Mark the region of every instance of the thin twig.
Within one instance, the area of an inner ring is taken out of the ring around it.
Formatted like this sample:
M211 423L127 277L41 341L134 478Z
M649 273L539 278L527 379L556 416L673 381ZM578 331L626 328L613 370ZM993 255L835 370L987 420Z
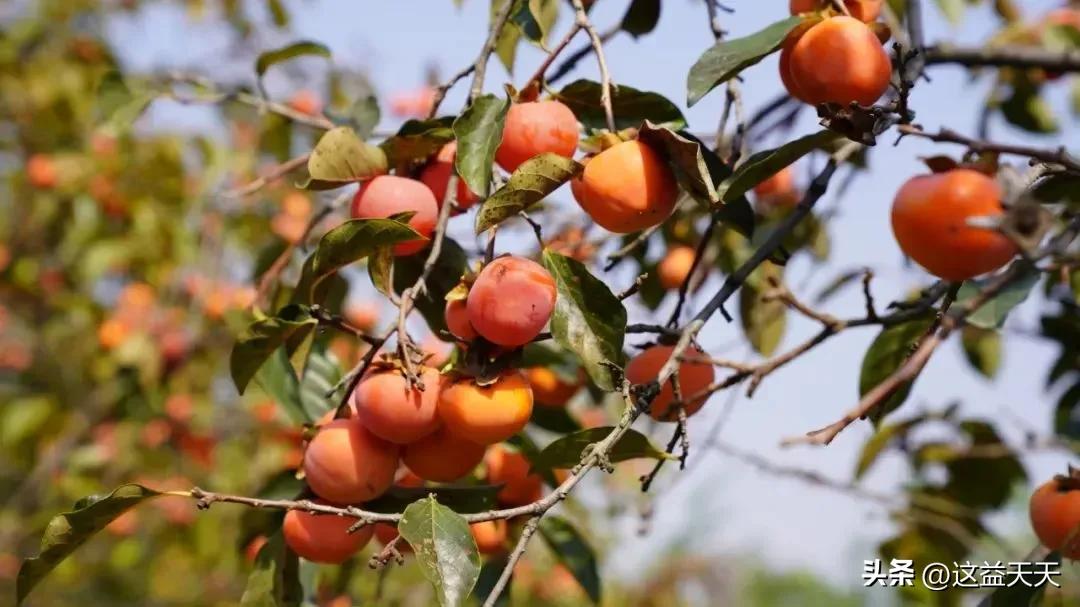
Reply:
M616 128L612 104L612 86L611 79L603 49L603 43L595 28L591 23L585 10L582 0L571 0L576 11L576 23L588 33L597 60L601 82L601 94L600 101L605 113L606 124L609 131L615 132Z
M541 516L537 515L529 519L524 526L515 547L508 557L507 563L485 601L482 607L493 607L498 601L499 597L508 585L515 566L524 554L529 541L538 528Z
M1052 149L988 141L970 138L949 128L942 128L936 133L927 132L919 125L901 125L897 127L902 136L916 136L940 143L953 143L966 146L970 151L979 153L986 152L993 152L1027 157L1047 163L1060 165L1069 171L1080 174L1080 160L1070 154L1064 146Z

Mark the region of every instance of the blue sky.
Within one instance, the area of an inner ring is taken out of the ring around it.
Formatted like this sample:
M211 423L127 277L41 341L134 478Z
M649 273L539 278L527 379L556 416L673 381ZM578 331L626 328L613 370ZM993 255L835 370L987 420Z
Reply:
M690 537L693 548L712 555L754 554L778 568L805 568L844 584L858 584L863 559L873 557L876 545L892 528L881 508L794 481L771 478L721 455L697 450L691 457L706 459L671 491L664 488L676 475L669 473L659 481L652 535L636 538L633 516L618 524L619 558L606 566L627 576L647 565L655 547ZM434 60L446 75L473 61L484 37L489 3L481 0L467 0L459 11L450 0L417 0L352 2L311 0L286 2L293 9L295 34L275 35L260 41L268 48L302 37L327 43L337 63L367 68L380 94L412 89L424 83L424 68ZM860 447L871 432L868 425L856 423L827 448L778 448L780 440L830 423L857 402L857 375L862 356L876 330L854 330L835 338L769 378L751 401L740 397L722 435L726 441L779 463L813 469L835 478L850 479ZM893 194L905 179L924 170L917 156L962 151L910 139L895 147L887 136L871 155L871 173L859 176L840 200L830 193L819 204L839 212L830 226L833 261L809 275L806 261L795 260L789 270L790 283L808 298L841 271L865 265L875 268L874 289L880 306L929 281L925 272L905 265L889 228L888 213ZM958 399L967 414L1001 420L1006 436L1015 442L1021 436L1005 410L1045 433L1056 394L1044 393L1044 377L1055 348L1026 334L1036 329L1040 306L1032 300L1009 318L1003 366L995 382L984 381L968 368L956 339L940 349L921 376L901 416L923 407L939 407ZM684 107L686 70L712 42L703 5L695 0L667 0L657 30L638 41L622 34L606 47L614 82L661 93ZM192 21L170 5L158 4L134 18L122 17L111 25L125 61L134 69L183 68L233 76L249 74L249 62L232 61L226 35L214 27ZM920 83L911 98L919 119L929 129L945 126L972 134L988 79L974 81L959 67L935 67L929 83ZM927 1L926 39L978 43L997 23L988 8L970 9L961 27L951 29ZM736 12L722 18L732 36L746 35L786 15L786 1L731 2ZM743 95L750 112L780 92L774 56L745 72ZM716 316L703 333L702 342L711 353L739 358L750 355L739 343L740 329ZM144 126L170 129L206 126L206 112L162 103L144 119ZM538 49L521 47L514 77L493 60L485 85L497 93L505 82L522 83L543 57ZM868 489L895 491L906 479L902 458L887 455L864 480ZM686 113L692 130L712 132L719 117L724 96L714 92ZM1038 483L1065 466L1064 454L1038 454L1024 458L1030 477ZM700 445L727 395L721 395L691 422L692 444ZM861 315L863 301L855 288L828 303L828 312L841 317ZM592 16L602 30L618 20L627 3L620 0L599 0ZM792 346L818 329L815 324L792 317L783 348ZM1014 130L994 119L993 139L1039 143L1040 139ZM1048 0L1024 1L1027 15L1038 15L1059 4ZM1067 86L1058 84L1049 94L1064 118ZM1028 533L1021 517L1000 521L1001 530ZM597 78L594 60L581 61L576 76ZM462 85L446 100L446 110L460 107L466 86ZM816 127L808 111L794 134L811 133ZM1077 141L1074 122L1056 141ZM566 10L554 34L559 37L567 25ZM270 78L271 90L280 90L281 82ZM1018 544L1017 551L1016 558L1031 546ZM645 318L631 309L631 322Z

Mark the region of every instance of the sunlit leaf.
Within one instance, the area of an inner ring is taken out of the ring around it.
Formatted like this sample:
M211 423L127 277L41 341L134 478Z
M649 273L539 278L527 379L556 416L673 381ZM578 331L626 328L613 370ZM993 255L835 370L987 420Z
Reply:
M539 202L572 178L580 174L583 166L573 160L553 153L544 153L522 163L512 174L505 184L484 201L477 215L475 231L479 234Z
M230 372L238 391L242 394L250 381L270 356L289 339L298 334L310 332L317 323L306 306L298 305L290 305L279 311L277 316L259 320L251 324L236 340L230 358Z
M725 202L744 195L754 187L813 150L818 149L838 139L840 135L828 130L823 130L787 143L777 148L756 153L738 166L733 173L717 186L717 191L720 201Z
M620 85L612 90L612 106L616 129L637 128L647 119L657 126L678 129L684 127L686 123L684 116L675 104L658 93L643 91L624 85ZM607 128L605 114L601 100L602 87L600 83L584 79L575 81L556 93L555 97L570 108L578 119L586 128L599 129Z
M626 324L626 311L624 306L603 282L592 275L584 264L574 259L546 250L543 253L543 263L554 279L558 295L551 321L552 334L559 345L577 354L590 378L602 389L613 390L614 384L608 364L621 366L623 355L622 349Z
M973 326L985 329L997 329L1003 325L1009 313L1026 299L1039 280L1040 275L1038 271L1030 268L1019 279L1011 281L1008 285L987 301L967 317L967 323ZM994 279L986 279L965 281L958 292L955 306L962 306L980 294L985 286ZM1026 264L1019 261L1014 263Z
M802 22L802 17L793 16L781 21L777 22L754 34L741 38L722 40L706 51L690 69L687 80L688 106L692 106L712 89L738 75L742 70L759 62L766 56L779 49L788 34Z
M443 607L455 607L463 604L476 583L480 570L480 558L468 524L462 516L438 502L432 495L414 503L405 509L398 527L400 535L412 547L418 564L424 576L433 585L439 604Z
M883 329L873 341L864 356L859 377L859 395L863 396L884 381L901 367L911 355L918 342L922 339L933 323L932 318L919 318ZM879 422L884 416L898 407L906 400L914 380L904 383L870 413L870 417L875 423Z
M540 520L539 529L541 535L551 548L557 560L571 572L593 602L598 605L601 600L601 585L596 557L593 550L578 530L566 520L557 516L549 515Z
M16 582L16 601L19 605L46 575L80 546L130 508L147 499L159 496L160 492L135 484L129 484L119 487L105 497L95 500L81 508L54 517L46 527L37 556L28 558L20 568Z
M368 144L360 139L355 131L348 127L338 127L327 132L323 135L310 155L307 165L310 180L301 187L314 190L334 189L351 183L366 180L387 172L387 157L381 148Z
M543 449L532 462L534 470L552 470L572 468L579 463L586 447L602 440L612 432L612 427L599 427L579 431L557 439ZM629 430L619 440L609 452L609 459L613 463L640 458L667 459L671 456L657 447L645 436L635 430Z
M488 94L479 97L453 122L453 131L458 143L454 164L458 174L472 192L476 193L481 198L486 198L490 190L495 152L501 142L504 123L510 105L509 100Z
M271 535L257 555L253 570L249 575L246 587L240 601L241 607L299 607L303 599L303 592L299 579L299 563L297 555L288 548L281 533L277 532Z

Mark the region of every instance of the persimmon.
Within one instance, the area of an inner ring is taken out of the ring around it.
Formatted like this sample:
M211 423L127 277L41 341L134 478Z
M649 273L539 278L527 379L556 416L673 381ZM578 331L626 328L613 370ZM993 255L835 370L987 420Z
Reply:
M417 372L424 386L423 391L416 387L409 387L403 372L397 369L387 369L368 372L353 391L353 406L358 418L370 432L383 439L398 444L408 444L434 432L440 425L437 410L440 386L442 378L438 371L429 367L422 367Z
M108 318L98 328L97 335L99 344L103 349L110 350L117 348L126 341L130 333L130 328L124 323L118 319L114 318Z
M1080 558L1080 504L1080 486L1075 471L1071 471L1069 476L1059 475L1037 488L1031 496L1029 507L1031 520L1034 532L1044 546L1052 550L1060 551L1065 558L1074 559Z
M398 466L399 454L397 446L375 436L356 419L336 419L322 426L308 444L304 458L303 467L308 485L319 497L338 504L351 504L365 502L381 495L391 486Z
M420 179L432 192L440 209L445 199L448 183L452 172L456 154L456 142L450 142L443 146L434 158L425 166L420 175ZM468 209L478 201L479 197L470 190L464 180L457 179L456 200L459 210L463 211Z
M601 152L589 160L581 176L572 181L572 193L581 207L597 224L614 233L629 233L645 229L661 223L672 213L678 196L678 188L674 173L661 156L645 143L636 140L619 143Z
M470 530L476 544L478 552L483 555L497 554L504 551L507 537L507 521L499 519L470 524Z
M488 483L495 485L503 485L497 496L499 503L508 506L517 506L531 503L541 498L543 481L539 475L530 472L531 464L521 452L509 449L502 445L492 445L484 457L485 469L485 477Z
M125 511L106 525L105 530L111 534L118 537L128 537L132 535L137 531L138 525L138 512L134 509L130 509Z
M680 288L690 273L696 254L695 248L683 245L672 247L657 265L657 273L661 286L665 289L671 290Z
M514 103L506 115L501 142L495 154L495 160L505 171L512 172L527 160L542 153L548 152L569 158L573 156L578 144L579 134L579 125L572 111L562 102L555 100Z
M430 189L419 181L407 178L390 175L380 175L362 186L355 195L351 205L351 217L356 218L385 218L398 213L409 212L415 213L407 223L425 239L430 237L437 221L438 207L436 200ZM415 254L427 246L427 240L415 240L394 245L394 255L401 256Z
M844 4L848 11L850 16L865 23L869 23L876 20L880 14L884 0L845 0ZM795 15L827 9L831 4L830 0L790 0L789 4L790 14Z
M352 533L347 532L356 522L354 518L325 514L317 514L291 509L285 516L282 527L283 536L289 547L300 557L316 563L335 564L342 563L363 548L370 540L374 533L373 525L364 526Z
M420 118L429 114L434 103L435 91L432 87L426 86L412 91L402 92L393 94L390 99L390 108L393 115L403 118Z
M466 300L461 299L447 301L444 313L445 321L449 332L459 339L466 341L470 341L476 338L477 334L469 319Z
M530 417L533 405L532 391L526 379L520 372L511 370L501 374L493 385L479 386L470 378L462 378L445 386L439 399L439 413L448 431L459 437L478 444L489 445L506 440L524 428Z
M414 488L423 487L425 483L424 479L413 472L405 466L402 466L399 470L394 485L401 487L405 487Z
M59 171L53 158L45 154L33 154L27 159L26 168L26 173L27 179L31 186L40 189L50 189L57 186L59 179Z
M993 230L969 226L967 222L970 218L983 216L1000 217L1003 213L1001 188L994 179L972 169L954 169L949 171L910 178L899 190L893 203L891 217L893 232L902 251L929 272L947 281L962 281L999 268L1013 258L1017 251L1015 244L1007 237Z
M692 400L686 400L702 391L712 383L715 377L715 372L713 366L705 362L684 361L679 364L677 373L683 398L685 413L688 418L699 410L707 400L707 396L701 396ZM674 346L660 344L648 348L631 359L626 368L626 377L631 383L638 384L654 381L658 378L660 370L670 357L674 350ZM676 419L676 412L671 406L674 400L674 391L670 381L666 381L650 406L649 415L658 421L672 421ZM686 359L700 358L706 355L695 346L689 346L682 357Z
M552 370L544 367L531 367L524 370L526 376L533 392L534 400L537 404L554 407L563 407L579 390L584 380L580 372L575 381L568 381Z
M799 196L795 186L794 171L790 165L775 173L756 185L753 189L760 211L766 211L776 208L784 208L792 206L798 202Z
M403 462L413 474L425 480L436 482L450 482L465 476L479 464L484 457L486 447L457 436L441 428L429 435L406 446L403 451Z
M245 559L248 563L253 563L255 562L260 551L268 542L268 538L264 535L257 535L247 544L244 551Z
M781 74L790 93L801 100L814 105L830 102L845 106L853 102L866 106L872 105L888 88L892 71L891 62L876 34L864 23L851 17L837 16L819 22L794 39L790 37L781 56Z
M397 527L390 523L376 523L374 526L374 536L377 541L384 546L392 542L400 535ZM396 543L395 547L399 553L405 553L412 552L411 545L403 539Z
M302 114L309 115L316 115L321 113L322 109L322 103L317 94L310 90L305 89L295 92L288 102L288 105L294 110Z
M477 333L492 343L508 347L522 346L537 336L547 323L554 309L556 298L556 289L553 278L545 268L536 262L521 257L505 256L494 260L485 266L476 278L467 298L468 319Z
M346 306L344 310L344 316L347 322L356 328L366 332L375 329L378 323L380 314L380 310L375 304L368 302L353 302Z

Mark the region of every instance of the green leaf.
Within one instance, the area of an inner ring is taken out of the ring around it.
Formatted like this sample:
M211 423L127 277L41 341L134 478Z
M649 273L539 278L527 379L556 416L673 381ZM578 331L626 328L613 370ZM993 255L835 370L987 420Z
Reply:
M1009 313L1027 298L1029 294L1038 282L1040 276L1039 272L1028 266L1028 270L1018 279L1012 282L967 317L967 323L973 326L985 329L996 329L1002 327ZM983 289L993 279L982 279L965 281L958 292L955 306L963 306L981 293ZM1027 263L1018 260L1018 264Z
M459 244L452 239L444 237L440 253L426 282L427 288L415 300L415 305L434 334L446 330L444 314L446 303L445 296L458 285L468 263L467 255ZM413 285L420 275L426 260L423 255L415 255L396 259L394 269L394 287L398 294Z
M1057 120L1050 105L1033 85L1020 84L1015 87L1011 96L1002 103L1000 107L1003 115L1008 122L1024 130L1034 133L1044 134L1057 132L1060 128Z
M347 265L360 260L376 252L379 248L424 238L407 224L394 219L384 218L369 218L348 220L325 234L320 240L316 248L305 262L293 297L296 302L315 303L316 295L316 288L323 279Z
M339 127L329 130L322 136L309 156L307 167L310 179L300 187L316 190L334 189L352 183L373 178L387 172L387 158L382 149L362 141L354 130L348 127Z
M913 428L927 419L924 415L894 424L884 425L865 443L859 456L854 475L855 481L863 477L879 456L893 440L905 436Z
M973 326L965 326L962 331L962 345L966 358L977 371L989 379L995 376L1000 366L1002 347L1000 334L996 331L981 328Z
M472 192L476 193L480 198L487 198L490 189L495 152L501 142L505 118L510 106L509 100L489 94L478 97L453 123L453 132L458 142L457 152L455 158L455 167L458 174Z
M481 605L487 600L508 563L508 554L492 556L485 561L481 569L474 593L475 600ZM509 587L500 594L494 603L495 607L507 607L510 603L510 594Z
M561 434L575 432L582 429L580 425L569 413L565 407L561 406L546 406L538 403L533 409L530 419L530 423L542 429Z
M403 487L394 485L380 497L365 504L365 509L375 512L388 513L402 512L408 505L433 494L440 504L460 513L474 513L492 509L496 506L497 494L503 485L441 485L437 487Z
M288 548L280 531L271 535L257 555L254 567L248 578L247 585L240 601L241 607L299 607L303 599L303 591L299 579L299 557Z
M258 370L254 377L256 383L286 414L293 423L300 424L312 422L315 418L308 416L301 400L299 382L295 372L284 349L278 348L272 353Z
M639 139L664 156L673 168L682 187L697 200L711 206L719 200L713 178L699 142L682 136L667 128L659 127L646 120L639 132Z
M276 317L261 319L251 324L237 339L230 356L230 373L238 390L242 395L250 381L270 356L288 340L296 335L309 333L317 325L317 320L310 315L310 311L306 306L293 304L279 311Z
M516 6L510 15L509 22L518 28L525 37L532 42L541 44L546 38L557 17L558 11L558 2L554 0L515 0Z
M518 45L522 35L521 30L516 27L503 27L496 40L495 53L508 73L512 74ZM490 7L490 27L494 27L494 21L507 2L512 2L522 5L524 0L492 0Z
M454 139L454 132L452 128L454 117L443 117L427 120L408 120L399 128L398 132L381 143L380 147L387 157L390 166L408 165L426 159L437 152L447 143Z
M377 99L374 94L369 94L362 97L355 102L349 112L349 122L353 127L358 135L362 139L366 139L371 136L375 128L378 124L381 118L381 113Z
M542 262L554 279L558 295L551 322L552 334L559 345L575 353L581 359L584 368L594 383L604 390L613 390L615 385L608 364L613 364L621 367L626 323L626 311L623 305L604 283L592 275L583 263L545 249Z
M808 153L831 143L842 137L833 131L824 130L799 138L774 149L759 152L751 156L736 168L734 172L717 186L719 200L725 203L735 198L743 196L755 186L764 181Z
M320 43L309 41L301 41L279 48L261 53L256 59L255 68L260 88L262 88L262 79L267 70L274 65L301 56L318 56L329 58L331 54L329 48Z
M480 567L480 558L468 524L463 517L438 502L432 495L414 503L405 509L398 527L399 533L412 547L424 577L433 585L439 604L443 607L452 607L464 604L479 575Z
M378 291L384 295L389 295L391 288L392 271L394 260L393 247L380 247L373 252L368 261L368 271L373 285Z
M482 205L477 214L475 230L478 235L537 203L571 179L579 175L583 169L582 165L571 159L552 153L543 153L524 162L513 172L506 184L491 195Z
M1075 210L1080 204L1080 176L1064 173L1042 178L1032 187L1031 192L1037 201L1047 203L1067 203ZM1076 78L1079 83L1080 78Z
M632 0L621 22L621 28L636 38L653 31L658 23L661 11L661 0Z
M541 519L539 526L540 534L549 545L558 560L572 573L594 604L601 603L601 586L596 557L593 550L578 530L566 520L558 516L550 515Z
M326 396L344 376L342 368L332 353L327 350L315 350L308 356L299 387L299 400L307 418L311 421L317 420L327 412L336 407L337 402Z
M767 275L779 276L779 270L773 264L764 264L754 271L757 279L752 275L739 292L740 320L747 339L756 352L764 356L770 356L780 344L786 330L787 310L786 304L778 299L766 301L762 298L771 286L764 280Z
M123 135L129 131L133 124L145 111L157 95L150 91L132 91L121 73L114 71L109 71L103 77L98 87L96 108L98 112L98 118L102 125L103 130L115 136Z
M616 130L639 127L643 121L649 120L657 126L675 129L683 128L686 124L685 118L676 105L658 93L642 91L622 84L612 90L612 105ZM571 83L555 94L555 98L567 105L586 128L599 129L607 128L604 110L600 100L602 88L600 83L582 79Z
M147 499L159 496L160 492L135 484L128 484L119 487L106 496L73 511L61 514L51 519L42 538L38 555L27 559L20 568L16 582L16 600L19 605L44 577L80 546L130 508Z
M284 28L288 26L289 18L285 8L281 0L267 0L267 8L271 15L274 25L279 28Z
M569 469L578 464L586 447L602 440L611 433L613 427L597 427L576 432L560 438L547 445L532 461L532 468L537 471L546 470ZM612 464L636 458L670 459L670 455L657 447L644 435L634 430L628 430L619 440L610 451L609 458Z
M917 344L933 324L932 318L920 318L883 329L871 344L864 356L859 377L859 392L862 397L895 372L908 358ZM900 406L907 398L914 380L902 384L869 415L876 425L883 417Z
M766 56L779 49L788 34L803 21L799 16L794 16L772 24L760 31L747 37L720 41L704 52L690 70L687 78L688 106L692 106L715 87L735 77L743 70L759 62Z
M939 9L952 26L956 26L961 22L965 9L965 0L935 0Z
M955 502L976 509L998 509L1007 502L1015 485L1026 479L1026 473L1015 453L1007 452L995 457L967 457L961 449L957 457L946 461L945 465L950 477L944 488L946 495ZM972 446L999 446L1003 444L1000 436L991 423L978 420L965 420L959 424L960 429L970 437Z

